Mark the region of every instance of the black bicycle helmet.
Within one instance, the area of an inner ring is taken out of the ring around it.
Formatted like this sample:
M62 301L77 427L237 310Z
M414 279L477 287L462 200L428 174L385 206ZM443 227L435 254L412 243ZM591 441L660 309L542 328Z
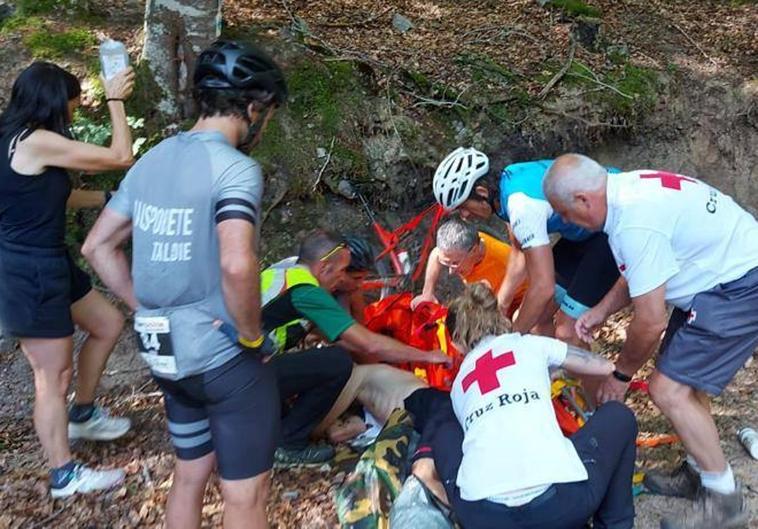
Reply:
M197 59L194 76L195 89L253 89L262 90L273 94L275 102L280 105L286 102L288 94L285 78L280 68L264 51L252 46L231 41L218 40L201 52Z
M348 271L366 271L374 269L375 256L370 244L363 238L355 236L349 236L345 238L350 252L351 259L348 267Z

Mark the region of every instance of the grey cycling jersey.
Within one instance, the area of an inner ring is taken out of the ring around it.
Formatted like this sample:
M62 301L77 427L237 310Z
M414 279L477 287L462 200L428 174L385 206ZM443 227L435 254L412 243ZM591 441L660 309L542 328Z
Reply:
M218 329L219 321L233 323L226 309L221 288L221 274L216 224L231 218L245 219L257 225L263 186L260 165L234 148L220 132L186 132L165 140L142 157L128 173L107 207L131 219L133 230L132 271L135 292L139 305L134 325L141 338L143 356L157 377L179 379L218 367L239 353L239 348Z

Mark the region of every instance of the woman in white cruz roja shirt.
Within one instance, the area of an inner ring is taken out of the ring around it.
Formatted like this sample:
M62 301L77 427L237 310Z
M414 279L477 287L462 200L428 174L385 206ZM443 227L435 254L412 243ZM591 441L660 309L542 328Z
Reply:
M593 517L594 529L631 529L635 520L631 486L635 455L636 422L632 412L621 403L613 402L601 406L582 429L570 438L565 438L560 431L551 402L549 368L562 366L575 374L607 376L613 369L612 363L602 357L553 339L510 332L510 323L497 309L497 300L486 286L476 283L451 304L448 322L455 342L466 356L453 385L451 396L455 417L436 419L433 433L423 432L421 449L432 457L452 507L465 529L525 529L580 529Z

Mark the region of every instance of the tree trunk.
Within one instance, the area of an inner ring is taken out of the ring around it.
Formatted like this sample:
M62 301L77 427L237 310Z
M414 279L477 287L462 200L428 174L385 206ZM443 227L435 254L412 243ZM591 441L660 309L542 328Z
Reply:
M197 54L219 36L221 25L221 14L222 0L147 0L145 15L145 40L142 59L146 61L157 84L163 92L162 97L157 106L159 112L169 119L177 120L191 116L193 109L192 100L190 96L191 84L190 76L193 71Z

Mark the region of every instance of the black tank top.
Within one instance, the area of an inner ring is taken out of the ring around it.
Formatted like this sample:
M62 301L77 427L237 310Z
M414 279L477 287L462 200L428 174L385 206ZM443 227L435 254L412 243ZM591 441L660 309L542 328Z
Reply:
M0 243L5 242L32 248L65 248L66 203L71 192L71 184L69 176L65 169L50 166L38 175L25 175L18 173L11 168L11 161L18 138L23 138L26 132L0 137Z

